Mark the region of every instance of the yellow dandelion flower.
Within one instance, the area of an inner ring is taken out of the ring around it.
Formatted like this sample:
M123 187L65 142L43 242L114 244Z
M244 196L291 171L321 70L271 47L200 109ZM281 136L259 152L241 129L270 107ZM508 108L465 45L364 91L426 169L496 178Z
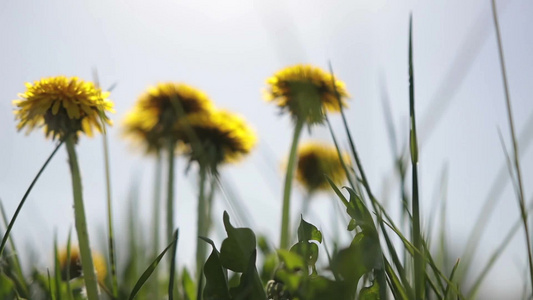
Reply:
M265 93L265 97L267 101L272 101L283 110L287 110L295 119L302 119L308 124L322 123L324 119L324 110L335 112L340 111L339 103L336 95L335 90L339 93L342 105L346 107L346 100L349 95L343 82L339 80L333 80L332 75L317 67L299 64L280 70L271 77L266 80L269 87Z
M127 114L123 122L123 128L125 136L142 143L146 145L148 152L159 149L164 146L165 142L169 139L175 139L176 135L175 129L177 122L184 117L191 114L207 112L213 109L213 105L209 97L205 93L198 89L182 83L167 82L151 87L144 93L139 98L131 112Z
M298 182L310 192L314 192L320 190L330 190L330 186L325 175L329 176L334 183L339 185L344 183L346 179L346 174L339 159L335 146L319 142L309 142L299 147L298 152L298 161L296 171L296 178ZM350 159L346 153L342 153L345 164L349 165Z
M113 124L104 113L108 111L113 112L113 103L108 99L109 93L103 92L91 82L87 82L75 77L56 76L42 79L33 83L26 83L26 92L17 95L21 99L12 101L16 108L14 112L16 120L20 120L17 126L19 130L26 128L28 133L35 128L44 126L45 133L47 137L63 139L70 134L75 134L75 141L81 131L91 137L94 128L101 132L101 117L108 125Z
M178 125L179 137L187 147L187 151L191 159L200 163L207 162L208 166L213 168L222 163L229 163L237 161L250 152L255 145L257 139L255 134L247 124L244 119L234 114L224 110L216 111L209 113L204 113L192 114L185 119ZM199 144L199 148L194 146ZM207 161L203 160L203 156Z
M60 267L61 277L63 280L67 280L67 271L70 279L73 279L82 276L82 270L80 253L78 247L72 247L70 253L70 259L68 262L67 252L66 248L60 251L58 255L59 263ZM92 256L95 271L98 281L102 282L105 280L107 273L107 269L105 260L103 256L97 252L93 251Z

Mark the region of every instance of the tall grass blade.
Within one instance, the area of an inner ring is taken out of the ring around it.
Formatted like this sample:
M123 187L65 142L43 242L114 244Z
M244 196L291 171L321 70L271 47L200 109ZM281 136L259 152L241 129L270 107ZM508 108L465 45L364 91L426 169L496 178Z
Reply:
M57 152L58 150L65 141L61 140L51 154L47 159L33 180L25 193L16 210L10 222L2 239L2 243L0 245L0 256L1 256L8 240L9 235L16 220L29 194L33 188L38 179L41 175L46 167Z
M509 123L514 153L514 161L516 176L518 181L519 191L520 193L518 198L521 215L525 233L530 274L531 286L533 289L533 256L528 224L527 220L528 216L526 208L524 196L525 196L522 180L521 170L519 158L519 151L518 144L515 132L514 123L512 112L510 96L506 71L501 35L499 25L496 5L495 0L491 0L493 17L497 40L499 58L505 95Z
M136 283L128 298L129 300L134 299L134 298L144 284L150 277L153 272L156 268L161 260L168 250L176 244L178 236L176 233L174 236L176 238L171 241L171 242L156 258L148 267L143 273Z
M111 182L110 173L109 150L107 135L106 123L103 118L104 112L102 111L100 115L102 131L103 146L104 158L105 178L106 182L107 210L108 234L108 248L110 261L111 271L112 294L114 298L118 298L118 283L117 276L115 248L114 233L113 218L112 201Z
M412 16L410 16L409 27L409 92L410 114L410 145L411 153L412 175L412 208L413 220L412 229L413 243L416 249L422 250L422 236L420 224L420 212L418 186L418 146L416 128L415 101L414 88L414 75L412 37ZM423 299L424 295L425 279L424 262L423 253L421 250L419 253L415 253L414 260L415 290L415 295L416 299Z
M175 229L177 230L174 233L174 241L176 241L173 245L172 249L172 254L171 254L173 258L172 261L170 268L169 282L168 291L168 298L169 300L173 300L173 295L174 285L175 287L174 279L176 272L176 257L178 245L177 246L177 241L179 237L179 229Z

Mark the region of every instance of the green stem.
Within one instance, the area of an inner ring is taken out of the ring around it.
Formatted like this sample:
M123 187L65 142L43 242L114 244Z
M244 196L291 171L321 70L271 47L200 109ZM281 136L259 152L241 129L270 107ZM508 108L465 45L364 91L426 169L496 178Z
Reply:
M523 225L524 227L527 250L531 284L533 289L533 266L532 247L530 239L529 228L527 223L528 215L525 203L521 171L519 160L519 150L514 125L508 83L504 58L502 42L497 13L496 4L494 0L491 0L494 23L496 32L500 63L505 94L508 117L512 139L514 154L514 158L515 170L517 177L519 189L519 204Z
M197 222L197 250L196 254L197 276L200 276L202 268L206 254L206 243L198 238L201 236L206 237L208 229L208 223L207 217L208 209L207 200L205 196L205 189L206 175L207 171L205 167L200 166L199 175L200 175L199 182L199 197L198 201Z
M298 118L294 131L294 134L287 167L285 180L283 197L282 214L282 219L280 241L280 249L287 249L289 245L290 239L290 234L289 230L290 222L290 200L294 170L295 170L297 158L297 151L298 143L302 129L303 129L304 121L302 118Z
M95 274L90 247L89 238L82 194L82 190L81 177L75 149L74 136L72 134L67 137L65 142L69 158L69 162L72 179L72 185L74 202L75 224L78 237L83 275L85 283L87 294L89 300L98 300L97 280Z
M159 221L161 217L161 177L162 163L161 150L157 149L156 159L154 189L154 193L153 222L153 257L155 258L159 255L160 234L160 230ZM151 276L155 278L151 281L154 283L154 298L157 299L159 298L158 291L159 293L158 282L159 273L157 268Z
M174 219L174 182L175 146L175 141L170 140L168 144L168 171L167 194L167 210L166 214L167 232L167 241L170 245L173 239ZM170 255L169 260L173 259Z
M118 284L116 272L116 267L115 244L114 239L113 218L111 189L111 185L109 161L109 150L107 138L107 132L105 128L105 122L102 122L103 126L103 139L104 153L105 169L106 183L107 205L108 229L108 242L111 270L112 290L112 294L115 299L118 298Z

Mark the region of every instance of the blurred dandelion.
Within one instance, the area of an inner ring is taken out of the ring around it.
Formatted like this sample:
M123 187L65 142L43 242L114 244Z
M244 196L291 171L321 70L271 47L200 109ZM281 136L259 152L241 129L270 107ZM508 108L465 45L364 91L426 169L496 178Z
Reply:
M247 124L244 119L237 115L224 110L219 110L209 113L202 113L192 114L178 124L178 137L184 144L186 148L185 152L191 161L196 161L201 165L208 168L215 173L218 166L224 163L235 163L241 159L250 152L255 145L257 139L255 134Z
M62 280L73 279L82 276L82 270L79 249L76 247L72 247L70 250L70 260L66 249L64 249L58 254L61 276ZM99 282L103 282L105 280L107 273L106 263L104 257L100 253L93 251L92 256L96 275Z
M287 111L296 119L304 119L304 122L310 125L319 123L323 123L325 110L332 112L336 112L340 111L339 103L335 91L339 93L342 105L346 107L346 100L348 93L343 82L339 80L334 81L332 75L317 67L299 64L280 70L267 80L269 88L265 93L265 99L274 103L283 110Z
M326 175L337 185L341 185L345 182L347 178L335 146L326 143L318 142L308 142L299 147L297 156L298 160L296 171L296 180L310 193L314 193L320 191L331 191L331 186L326 179ZM349 164L350 159L347 153L342 153L344 162Z

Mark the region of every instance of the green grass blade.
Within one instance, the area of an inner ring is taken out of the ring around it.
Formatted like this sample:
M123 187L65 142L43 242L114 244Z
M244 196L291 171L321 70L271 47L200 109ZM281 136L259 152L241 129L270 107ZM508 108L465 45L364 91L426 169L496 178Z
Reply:
M44 171L46 167L62 145L64 141L60 141L49 157L47 159L33 180L25 193L16 210L11 220L8 225L0 246L0 256L1 256L6 245L9 235L18 216L29 194L33 188L38 179Z
M170 244L164 249L148 267L143 273L136 283L128 298L129 300L134 299L135 296L144 284L150 277L153 272L156 268L163 257L166 253L177 241L177 233L175 236L176 239L172 240Z
M460 259L458 259L455 264L450 275L449 279L452 283L453 282L454 276L458 267L459 263L460 263ZM450 284L447 285L444 296L444 300L446 300L448 297L450 289Z
M69 300L75 299L74 298L70 284L70 268L67 268L66 271L66 281L67 295ZM71 229L69 229L66 250L66 262L70 262L71 260Z
M62 298L61 289L62 285L61 274L61 269L59 259L59 255L57 243L57 234L55 234L54 237L54 281L56 298L57 300L61 300ZM70 268L69 264L71 263L67 260L66 262L66 268Z
M112 199L110 171L109 154L109 149L107 135L106 124L104 120L104 112L102 111L100 115L103 142L104 162L106 185L107 214L108 230L108 247L111 270L111 274L112 292L113 298L118 298L118 283L116 271L116 259L115 250L114 231L113 220Z
M413 218L412 231L413 243L416 248L420 250L422 249L422 235L420 221L420 214L418 178L418 147L416 127L415 101L414 88L414 73L413 58L412 35L412 16L410 16L409 27L409 89L410 123L410 143L412 171L412 210ZM420 251L414 255L415 292L416 299L421 299L424 297L425 277L423 252Z
M175 275L176 271L176 262L177 246L177 242L173 244L172 251L172 259L170 269L169 281L168 290L168 298L169 300L173 300L174 280ZM174 233L174 241L177 241L179 236L179 229L177 229Z
M524 199L525 195L522 180L521 168L519 158L519 149L517 139L516 137L509 90L505 63L501 35L499 25L496 5L495 0L491 0L493 17L497 40L499 58L505 95L509 124L514 154L513 156L516 175L518 181L519 193L518 201L524 229L527 249L531 286L533 289L533 256L528 223L528 215Z

